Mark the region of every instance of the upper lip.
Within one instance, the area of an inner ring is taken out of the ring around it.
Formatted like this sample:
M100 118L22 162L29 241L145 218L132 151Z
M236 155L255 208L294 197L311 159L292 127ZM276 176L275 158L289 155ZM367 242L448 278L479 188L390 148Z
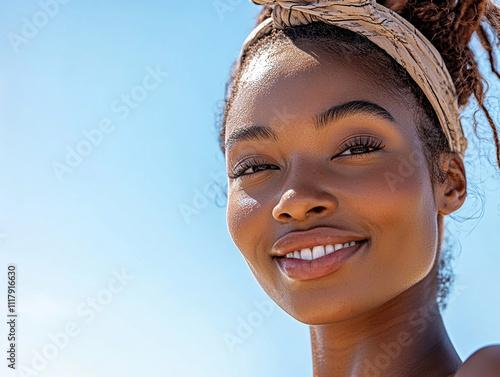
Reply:
M277 240L274 244L271 251L271 255L275 257L282 257L289 253L306 248L313 248L314 246L325 245L345 244L349 242L366 240L367 238L353 232L346 230L342 230L337 228L322 226L303 231L295 231L288 233Z

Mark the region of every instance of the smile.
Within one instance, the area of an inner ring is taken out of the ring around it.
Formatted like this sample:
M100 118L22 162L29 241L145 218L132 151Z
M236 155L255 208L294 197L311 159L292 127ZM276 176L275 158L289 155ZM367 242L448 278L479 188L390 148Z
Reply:
M299 251L290 252L284 256L274 258L280 270L289 278L295 280L310 280L330 275L342 267L349 259L363 250L368 243L367 239L359 241L353 241L348 243L340 244L319 245L311 248L306 248Z
M320 258L324 256L345 248L353 246L362 242L363 241L353 241L342 244L338 244L332 245L333 244L325 245L321 245L315 246L311 248L306 248L289 253L284 256L284 258L293 258L307 260L312 260Z

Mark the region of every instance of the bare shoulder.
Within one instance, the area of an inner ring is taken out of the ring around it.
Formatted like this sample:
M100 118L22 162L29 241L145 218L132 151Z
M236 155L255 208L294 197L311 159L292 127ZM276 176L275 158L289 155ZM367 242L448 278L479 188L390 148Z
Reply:
M453 377L500 377L500 345L491 345L482 348L474 352L460 367Z

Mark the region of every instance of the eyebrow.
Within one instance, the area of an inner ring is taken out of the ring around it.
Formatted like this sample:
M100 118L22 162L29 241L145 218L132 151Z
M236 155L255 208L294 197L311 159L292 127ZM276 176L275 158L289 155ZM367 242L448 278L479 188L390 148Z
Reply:
M397 124L393 116L384 108L374 103L367 101L357 100L334 106L313 117L314 126L317 131L321 130L325 128L330 124L352 115L363 114L375 116L389 121L395 125ZM238 129L231 133L225 145L226 150L233 145L239 142L254 140L279 140L278 136L274 130L266 126L256 125L251 126Z
M334 106L318 115L313 118L316 130L320 130L323 129L331 123L338 121L349 116L361 113L378 117L387 120L396 125L396 121L389 111L374 103L366 101L356 100L358 101L351 101L340 105Z
M274 130L268 127L258 125L254 125L250 127L240 128L231 133L226 143L226 149L231 146L239 142L250 140L269 140L271 139L278 140L278 137Z

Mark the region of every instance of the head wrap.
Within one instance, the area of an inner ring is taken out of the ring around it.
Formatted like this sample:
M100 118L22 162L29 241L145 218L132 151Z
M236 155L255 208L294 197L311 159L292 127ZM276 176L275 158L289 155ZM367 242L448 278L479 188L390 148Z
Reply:
M386 52L407 71L426 96L435 111L451 149L464 157L467 143L461 124L455 88L453 82L440 54L428 39L409 22L391 10L379 4L374 0L311 0L293 1L271 0L251 0L254 4L267 5L274 5L272 17L264 21L254 29L244 42L242 55L263 36L269 34L273 28L281 29L292 26L306 25L315 22L322 22L353 31L366 37Z

